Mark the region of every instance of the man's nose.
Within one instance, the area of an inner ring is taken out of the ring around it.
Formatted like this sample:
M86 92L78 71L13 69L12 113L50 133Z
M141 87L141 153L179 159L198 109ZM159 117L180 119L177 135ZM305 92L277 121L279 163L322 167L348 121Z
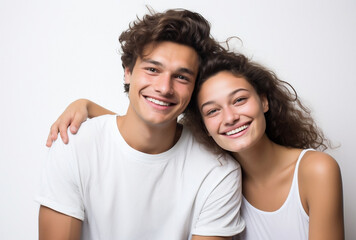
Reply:
M163 95L169 95L173 94L172 77L171 78L170 74L163 74L158 78L157 78L155 83L154 86L155 91L156 91L162 94Z

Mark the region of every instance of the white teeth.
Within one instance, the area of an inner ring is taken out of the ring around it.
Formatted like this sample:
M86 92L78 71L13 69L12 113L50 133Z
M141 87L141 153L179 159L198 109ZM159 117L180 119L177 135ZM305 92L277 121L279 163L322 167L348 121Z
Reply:
M168 106L171 104L161 101L148 97L146 99L156 104L163 106Z
M230 131L225 134L229 136L235 134L246 129L247 127L248 129L248 125L244 125L236 129Z

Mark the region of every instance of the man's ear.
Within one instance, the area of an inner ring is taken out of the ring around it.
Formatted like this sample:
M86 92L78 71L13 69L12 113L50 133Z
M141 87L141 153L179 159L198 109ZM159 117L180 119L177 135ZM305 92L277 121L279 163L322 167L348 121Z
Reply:
M129 67L125 67L124 72L124 83L126 84L130 84L131 73L131 69L130 71Z
M268 100L266 96L267 95L261 95L260 97L262 105L263 111L265 114L269 109L269 105Z

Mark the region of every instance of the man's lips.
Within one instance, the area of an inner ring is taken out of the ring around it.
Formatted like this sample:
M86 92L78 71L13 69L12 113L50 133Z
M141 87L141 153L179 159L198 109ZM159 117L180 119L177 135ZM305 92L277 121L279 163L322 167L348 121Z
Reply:
M150 97L145 97L147 100L158 105L163 106L170 106L174 104L172 103L171 103L164 101L160 100Z

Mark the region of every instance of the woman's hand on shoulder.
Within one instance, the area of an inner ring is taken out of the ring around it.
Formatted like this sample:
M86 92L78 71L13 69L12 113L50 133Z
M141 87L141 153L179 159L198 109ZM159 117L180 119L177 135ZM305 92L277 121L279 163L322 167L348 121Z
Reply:
M299 167L299 182L301 198L302 202L306 204L306 206L303 204L309 216L309 239L312 240L321 239L325 240L330 239L336 240L340 239L344 239L343 206L342 182L340 169L338 164L335 159L328 154L316 151L309 151L304 156Z
M70 104L65 110L52 125L50 129L50 132L47 139L46 146L51 147L53 141L57 139L59 133L64 143L68 144L68 137L67 130L69 126L71 133L76 134L82 122L86 121L88 117L88 104L90 101L86 99L78 99Z
M91 118L107 114L115 114L115 113L89 100L85 99L78 99L70 104L54 123L51 125L50 132L47 139L46 146L51 147L53 141L57 139L59 133L64 143L67 144L69 140L67 132L68 126L72 134L76 134L81 125L88 117Z

